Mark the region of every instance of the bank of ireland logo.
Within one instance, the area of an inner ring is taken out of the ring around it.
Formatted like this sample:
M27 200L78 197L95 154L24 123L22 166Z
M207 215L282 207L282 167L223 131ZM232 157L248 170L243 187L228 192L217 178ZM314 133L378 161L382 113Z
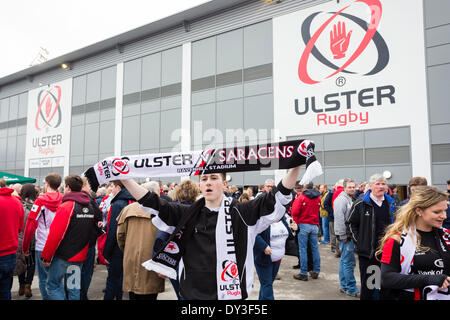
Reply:
M236 262L228 260L226 260L222 262L222 266L223 270L221 274L221 277L222 281L226 281L227 282L235 279L239 276Z
M62 119L61 106L60 107L61 99L61 86L53 86L53 87L41 90L37 97L37 103L38 107L37 112L35 118L35 128L38 130L48 127L53 128L57 128L61 123Z
M111 171L114 176L117 176L121 174L125 175L129 173L130 171L130 169L128 163L130 159L127 157L123 157L121 158L114 158L112 161L112 169Z
M389 50L383 38L377 30L379 25L382 14L382 7L379 0L358 0L354 3L364 3L370 8L370 22L345 12L351 5L345 7L337 12L317 12L312 14L305 19L301 27L302 40L306 46L301 56L298 67L298 76L301 82L308 84L317 84L340 73L353 74L357 74L358 72L347 69L366 49L369 44L373 41L377 51L378 57L376 62L372 69L363 75L367 76L376 74L383 70L387 65L389 61ZM323 79L313 79L314 76L308 68L308 62L312 56L330 70L330 74ZM363 38L352 54L348 52L349 45L354 37L355 32L361 32L365 32ZM314 20L321 14L332 15L311 35L311 26ZM328 36L328 33L323 33L327 28L329 29L329 47L318 47L317 44L319 37ZM332 59L327 59L324 55L326 49L332 55ZM348 26L349 21L353 26L358 25L358 30L351 30ZM342 79L338 82L342 83Z

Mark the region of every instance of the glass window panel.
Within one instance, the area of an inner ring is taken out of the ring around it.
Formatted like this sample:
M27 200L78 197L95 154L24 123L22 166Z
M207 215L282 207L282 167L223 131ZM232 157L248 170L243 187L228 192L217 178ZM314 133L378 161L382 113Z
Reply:
M7 138L7 161L15 161L16 153L16 142L17 138L16 136L12 136Z
M158 53L142 58L142 91L150 89L157 88L161 86L161 53Z
M102 70L101 73L101 94L100 99L103 100L113 98L116 96L116 68L115 66Z
M4 122L8 121L9 115L9 98L5 98L5 99L0 100L0 122Z
M24 135L22 135L17 137L17 142L16 140L17 145L16 150L16 161L24 161L25 159L26 140L26 136Z
M17 95L10 97L9 112L9 120L15 120L18 118L19 106L19 96Z
M86 102L87 104L92 102L99 101L100 100L101 84L101 73L102 72L98 71L97 72L89 73L87 77Z
M84 75L79 77L75 77L73 80L73 91L72 102L72 106L76 106L85 104L86 102L86 75Z
M141 91L141 59L138 59L124 63L124 95Z
M244 28L244 68L247 68L265 64L272 63L273 61L272 50L272 24L271 20L269 20L264 22L252 25Z
M161 86L165 86L167 85L181 82L182 64L182 50L180 46L162 52L162 77Z
M71 142L70 147L71 151L70 152L71 156L74 156L83 155L84 145L84 134L85 134L84 130L84 126L75 126L71 128Z
M160 113L158 112L153 113L143 114L141 117L141 121L140 144L140 150L149 149L159 149L160 135Z
M240 70L243 68L243 29L238 29L233 31L224 33L217 36L217 74L226 73L231 71Z
M263 129L267 130L267 136L270 136L270 132L274 126L274 122L273 97L271 93L266 95L262 95L244 98L244 126L245 130L252 129L256 130Z
M0 162L4 162L6 161L7 147L7 138L0 138Z
M100 115L99 108L99 102L97 101L98 102L93 102L86 105L85 123L89 123L98 122L99 120Z
M98 154L99 144L99 123L93 123L91 124L86 124L85 129L84 151L85 156L86 155L91 155Z
M28 93L24 93L20 95L19 96L19 107L18 118L25 118L27 117L28 103Z
M100 122L100 136L99 153L108 153L113 154L114 152L114 140L115 126L115 122L114 120L110 120L108 121L104 121Z
M160 132L160 148L167 148L172 147L180 143L181 137L180 135L182 130L178 130L181 128L181 109L173 109L161 112L161 124L162 124Z
M122 125L122 151L126 151L139 150L139 146L140 122L140 117L138 116L129 117L123 118Z
M222 133L224 138L226 139L226 130L241 129L243 128L243 99L236 99L232 100L217 102L216 113L216 121L217 127Z
M203 78L216 74L216 37L212 37L198 41L192 43L192 79L196 79Z

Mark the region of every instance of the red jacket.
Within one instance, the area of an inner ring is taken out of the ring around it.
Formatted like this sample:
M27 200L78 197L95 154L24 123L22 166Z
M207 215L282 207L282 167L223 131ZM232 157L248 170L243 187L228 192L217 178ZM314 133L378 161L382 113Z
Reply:
M318 190L306 189L300 196L296 198L292 206L291 214L293 219L295 223L300 224L306 224L319 225L319 214L321 203L320 192L316 191Z
M24 210L20 201L14 196L12 194L14 190L5 186L4 188L0 188L0 257L16 253L19 244L18 241L19 234L22 230L24 225Z
M56 214L50 227L50 231L41 256L42 260L49 262L54 256L67 261L76 262L85 261L89 245L96 233L96 222L95 213L93 209L89 195L82 191L80 192L71 192L65 195L62 199L62 203L57 210Z
M27 219L22 246L22 251L28 253L32 239L36 236L37 247L41 247L40 251L43 249L53 217L59 206L61 204L62 196L59 192L53 192L49 193L45 193L36 199L30 212ZM50 213L44 209L49 209Z
M342 186L337 186L333 194L332 201L332 207L334 210L334 201L344 189Z

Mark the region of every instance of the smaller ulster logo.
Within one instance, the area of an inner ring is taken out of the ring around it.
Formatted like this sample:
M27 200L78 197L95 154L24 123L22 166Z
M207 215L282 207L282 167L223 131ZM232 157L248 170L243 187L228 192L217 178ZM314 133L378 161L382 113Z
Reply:
M165 248L164 251L171 254L175 254L179 253L179 248L177 244L174 242L172 241L171 240Z
M124 157L120 158L115 158L112 162L112 173L114 176L118 176L120 174L128 174L130 170L128 164L129 158L127 157Z

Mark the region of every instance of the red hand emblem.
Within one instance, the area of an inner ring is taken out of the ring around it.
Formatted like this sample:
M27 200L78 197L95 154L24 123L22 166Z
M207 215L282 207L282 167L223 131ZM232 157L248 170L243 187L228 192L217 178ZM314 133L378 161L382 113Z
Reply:
M345 57L345 54L348 48L352 31L347 34L346 33L345 22L339 22L333 26L333 30L330 31L330 47L334 57L334 59L340 59Z

